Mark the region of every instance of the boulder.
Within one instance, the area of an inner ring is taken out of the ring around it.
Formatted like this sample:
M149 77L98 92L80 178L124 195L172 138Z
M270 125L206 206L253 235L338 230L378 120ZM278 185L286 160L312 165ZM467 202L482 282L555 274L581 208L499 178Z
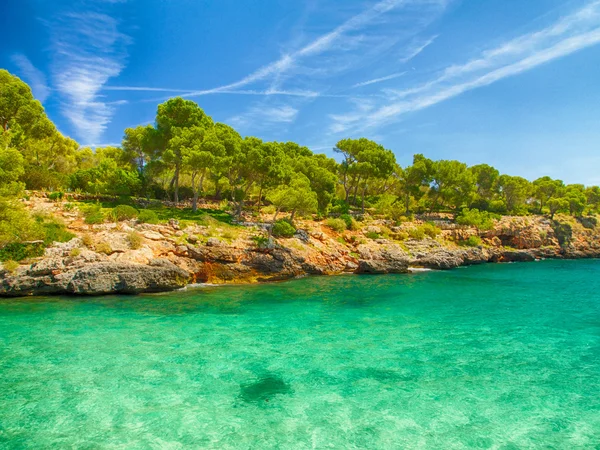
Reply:
M113 262L102 262L78 266L61 266L56 261L46 263L40 267L37 263L29 271L21 272L16 276L6 276L0 280L0 296L14 296L56 294L96 295L111 294L134 294L146 292L158 292L169 291L183 287L190 281L190 274L166 260L156 259L146 265L140 264ZM56 268L49 272L51 266Z

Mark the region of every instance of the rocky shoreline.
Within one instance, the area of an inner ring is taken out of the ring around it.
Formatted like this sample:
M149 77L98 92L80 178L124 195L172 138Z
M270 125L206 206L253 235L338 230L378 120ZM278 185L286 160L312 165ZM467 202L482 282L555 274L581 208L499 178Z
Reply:
M234 238L206 237L214 232L197 224L183 228L176 220L164 225L128 223L85 226L72 223L69 227L79 235L91 232L95 241L110 241L110 251L100 252L79 236L66 243L58 243L47 249L43 257L12 272L0 269L0 298L33 295L86 295L131 294L172 291L193 283L238 284L283 280L306 275L332 275L346 273L371 274L408 273L410 268L445 270L476 264L504 262L523 262L553 258L571 259L600 257L600 241L597 227L579 223L564 224L537 217L503 217L492 230L482 232L472 228L456 227L449 221L437 223L443 234L437 238L395 240L393 235L415 225L410 223L397 227L390 226L388 238L369 239L364 236L379 231L386 225L372 222L365 229L337 234L319 222L304 222L293 238L269 239L258 245L251 238L258 228L254 226L243 227L244 231ZM478 235L484 243L476 248L456 245L471 235ZM131 249L127 243L127 233L138 232L143 241L139 248Z

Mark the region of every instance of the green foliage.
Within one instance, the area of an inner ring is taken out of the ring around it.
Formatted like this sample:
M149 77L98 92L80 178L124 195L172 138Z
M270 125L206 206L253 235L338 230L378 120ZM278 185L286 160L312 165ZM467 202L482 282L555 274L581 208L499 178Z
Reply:
M370 231L371 232L366 232L365 235L368 238L373 240L381 238L379 233Z
M408 232L409 236L413 239L419 240L423 240L426 236L432 238L436 238L442 231L432 223L426 223L419 226L409 229Z
M118 205L110 212L111 218L115 221L120 221L131 220L137 218L139 214L138 210L128 205Z
M64 193L60 191L56 191L58 192L53 192L48 195L48 199L52 201L61 201L63 198L64 197Z
M265 236L261 235L255 235L250 238L257 248L262 248L266 247L269 243L269 238Z
M472 209L464 208L458 216L457 215L456 222L457 224L469 226L473 226L481 230L489 230L493 228L495 219L499 219L498 215L484 211L480 211L474 208Z
M85 223L90 224L100 224L104 222L105 218L101 205L97 204L85 205L81 210L83 214Z
M6 260L2 260L0 257L0 260L4 261L2 264L3 268L7 271L12 274L16 272L20 265L17 261L10 259Z
M155 211L147 209L144 209L139 212L138 219L138 221L141 223L155 224L159 223L159 219L158 216Z
M74 257L73 258L77 257L81 255L81 249L79 248L72 248L70 252L70 257Z
M347 230L356 230L358 227L356 220L351 216L348 214L343 214L339 217L345 222Z
M347 229L347 225L346 221L341 218L329 218L325 223L328 227L339 233L343 232Z
M44 231L44 241L46 245L50 245L54 242L67 242L77 236L67 230L64 224L59 220L50 218L41 222L42 227Z
M6 245L0 249L0 261L7 261L11 260L15 261L19 261L30 258L38 257L44 255L44 244L40 242L34 243L11 243Z
M287 238L291 237L295 234L296 230L292 224L288 221L284 219L281 219L272 224L272 232L273 236L278 237L283 237Z
M467 240L463 241L461 241L461 245L467 246L470 247L477 247L481 245L482 244L482 240L479 236L475 235L471 235Z

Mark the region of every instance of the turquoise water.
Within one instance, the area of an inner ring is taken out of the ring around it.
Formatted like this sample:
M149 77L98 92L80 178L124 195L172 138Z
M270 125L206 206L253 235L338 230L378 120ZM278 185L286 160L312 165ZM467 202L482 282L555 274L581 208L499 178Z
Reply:
M321 277L267 285L194 289L165 295L93 298L49 298L0 301L0 448L145 448L167 449L190 448L240 449L369 448L498 448L600 448L600 261L549 261L537 263L481 266L447 272L433 272L410 275Z

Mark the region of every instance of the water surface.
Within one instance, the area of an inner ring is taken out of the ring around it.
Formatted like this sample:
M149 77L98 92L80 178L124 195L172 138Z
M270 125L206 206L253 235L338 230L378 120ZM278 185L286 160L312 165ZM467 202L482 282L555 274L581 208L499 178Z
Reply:
M600 261L549 261L539 263L495 265L409 275L321 277L268 285L205 288L162 295L133 297L17 299L0 301L0 448L145 448L286 449L321 448L500 448L600 448Z

